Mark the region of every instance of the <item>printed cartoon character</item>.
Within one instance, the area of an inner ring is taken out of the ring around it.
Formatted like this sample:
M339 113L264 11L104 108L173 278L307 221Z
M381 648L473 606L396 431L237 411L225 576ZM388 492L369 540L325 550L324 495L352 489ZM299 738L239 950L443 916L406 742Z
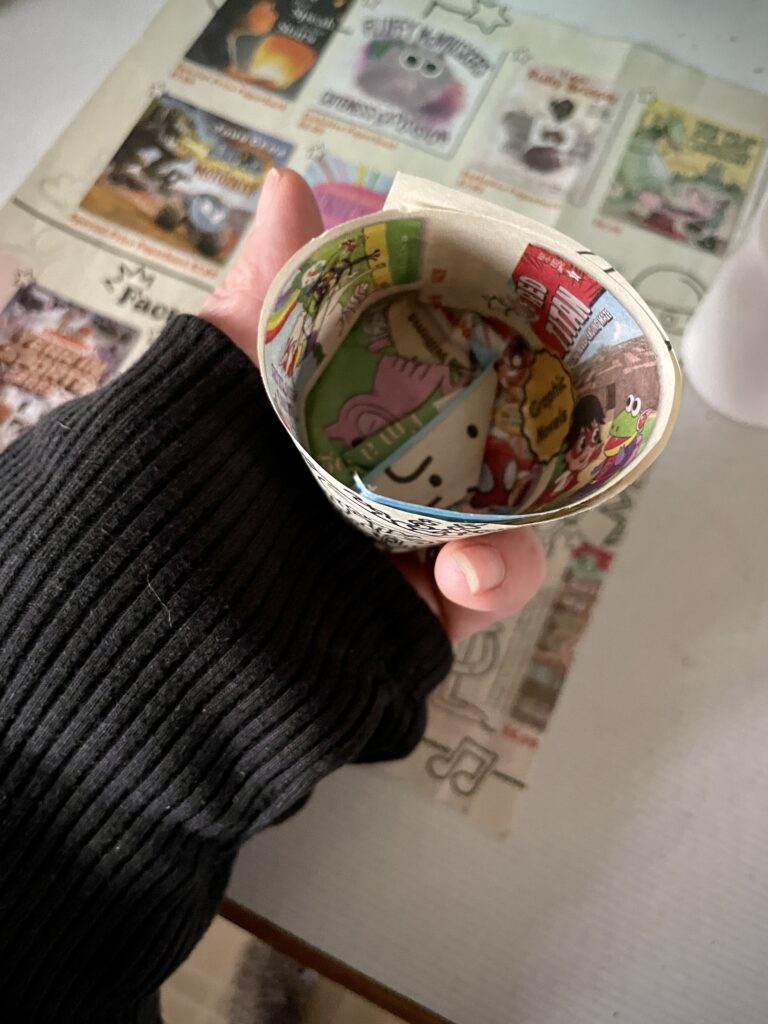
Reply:
M305 289L304 305L310 315L316 316L324 302L342 282L347 286L352 282L352 278L345 278L356 267L362 265L364 274L381 257L381 250L377 249L369 253L365 252L360 256L353 258L349 255L354 249L356 244L353 239L348 239L329 261L317 261L323 264L312 279L308 279Z
M302 360L312 333L313 319L305 307L295 320L280 361L281 367L289 377L293 376ZM326 260L317 260L302 275L298 287L291 293L289 300L280 311L279 322L274 325L276 329L272 329L272 317L268 326L267 342L271 341L286 322L290 313L299 301L301 290L308 290L321 278L326 264Z
M717 233L725 219L726 212L733 198L731 194L715 184L711 184L702 178L696 180L682 179L670 182L662 193L646 190L639 194L632 208L633 215L646 227L672 238L684 240L710 251L715 251L723 244Z
M492 507L510 509L521 505L533 484L538 463L522 435L502 435L493 428L487 438L479 480L471 501L472 507L486 509Z
M507 137L504 147L505 151L519 157L526 165L539 172L553 172L574 161L584 162L591 153L593 144L591 139L579 126L575 118L578 108L570 98L555 98L549 102L547 116L537 117L524 110L513 110L504 115L503 122Z
M297 283L293 284L284 302L278 301L275 311L269 318L266 341L270 342L277 336L297 305L301 304L302 310L293 325L279 364L288 376L293 376L303 360L307 347L317 339L325 302L342 283L346 286L358 279L351 273L356 266L363 265L365 274L380 256L380 249L352 258L342 244L341 251L328 260L318 260L308 268Z
M542 506L554 501L566 493L578 483L581 473L600 456L603 447L601 428L605 421L604 411L598 398L593 395L586 395L579 399L574 407L569 431L565 438L562 451L556 460L552 481L536 502L537 507Z
M444 57L421 46L406 43L400 40L372 40L364 50L362 66L357 76L357 84L362 91L375 99L391 105L406 113L438 121L451 118L464 107L464 87L454 75Z
M664 144L677 152L684 149L686 140L684 124L680 118L673 114L666 116L657 115L651 124L638 128L628 145L611 192L619 199L633 199L646 190L652 192L663 191L665 185L672 177L660 146Z
M528 378L535 356L534 352L523 338L516 338L509 344L496 364L497 373L500 386L506 393L508 400L517 400L522 404L524 397L524 386Z
M439 394L442 398L456 390L456 386L452 381L449 367L438 364L424 364L397 356L383 355L378 365L371 392L353 395L345 401L341 407L337 421L328 428L327 433L329 437L344 441L348 445L353 445L390 424L394 423L423 404L432 395Z
M479 479L470 503L477 508L500 507L507 508L520 505L527 495L534 481L539 465L522 433L521 408L525 398L524 389L536 355L523 338L517 337L510 342L496 364L499 390L493 413L493 422L489 432Z
M430 507L451 507L464 501L478 478L478 470L484 455L490 413L497 387L495 374L491 371L483 374L471 387L463 391L449 410L417 434L365 480L367 484L388 497L411 504ZM427 368L432 371L447 368L433 366Z
M600 486L633 459L644 445L650 435L655 419L655 412L650 409L643 410L640 396L629 394L625 407L614 419L611 424L608 438L603 446L604 462L597 469L590 484L590 489Z

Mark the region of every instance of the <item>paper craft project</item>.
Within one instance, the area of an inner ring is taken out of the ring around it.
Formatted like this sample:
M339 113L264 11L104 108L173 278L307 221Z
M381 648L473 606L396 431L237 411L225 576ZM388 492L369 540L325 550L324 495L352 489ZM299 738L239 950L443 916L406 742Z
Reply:
M260 358L271 399L283 422L332 500L357 523L391 546L414 547L440 539L559 518L594 506L624 488L659 454L671 430L679 397L679 371L669 343L652 313L615 270L571 240L532 221L428 183L398 177L393 201L404 207L354 221L311 242L282 270L265 302L260 329Z

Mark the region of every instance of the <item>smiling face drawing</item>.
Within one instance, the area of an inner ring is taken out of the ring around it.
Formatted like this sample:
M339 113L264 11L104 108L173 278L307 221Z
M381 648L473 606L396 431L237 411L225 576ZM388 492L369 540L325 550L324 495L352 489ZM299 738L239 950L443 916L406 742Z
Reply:
M365 482L387 497L413 504L432 507L449 507L464 500L478 481L490 420L490 412L498 382L494 372L484 374L434 425L428 426L390 465Z

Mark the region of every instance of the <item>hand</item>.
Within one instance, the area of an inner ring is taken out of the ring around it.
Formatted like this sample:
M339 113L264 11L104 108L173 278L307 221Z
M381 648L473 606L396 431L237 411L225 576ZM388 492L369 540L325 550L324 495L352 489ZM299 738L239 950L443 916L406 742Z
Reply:
M404 576L437 615L453 643L463 639L518 611L536 592L544 578L545 564L542 547L532 528L522 528L482 537L447 542L434 559L425 559L416 554L391 556ZM264 185L253 229L226 278L206 302L200 315L223 331L256 363L257 359L257 329L262 303L273 277L297 249L324 230L311 189L297 173L284 169L270 172Z

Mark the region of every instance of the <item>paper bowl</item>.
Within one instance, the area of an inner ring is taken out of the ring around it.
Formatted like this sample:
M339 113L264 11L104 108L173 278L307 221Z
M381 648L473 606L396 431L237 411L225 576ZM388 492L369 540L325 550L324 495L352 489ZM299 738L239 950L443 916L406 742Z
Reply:
M259 327L259 359L270 401L322 488L346 517L385 545L415 549L448 539L548 521L595 507L634 481L660 453L670 434L679 402L680 372L669 342L655 316L619 273L577 243L522 216L511 222L436 209L409 213L395 210L348 222L310 242L279 272L266 298ZM436 339L442 324L452 347L447 356ZM472 368L465 371L461 345Z

